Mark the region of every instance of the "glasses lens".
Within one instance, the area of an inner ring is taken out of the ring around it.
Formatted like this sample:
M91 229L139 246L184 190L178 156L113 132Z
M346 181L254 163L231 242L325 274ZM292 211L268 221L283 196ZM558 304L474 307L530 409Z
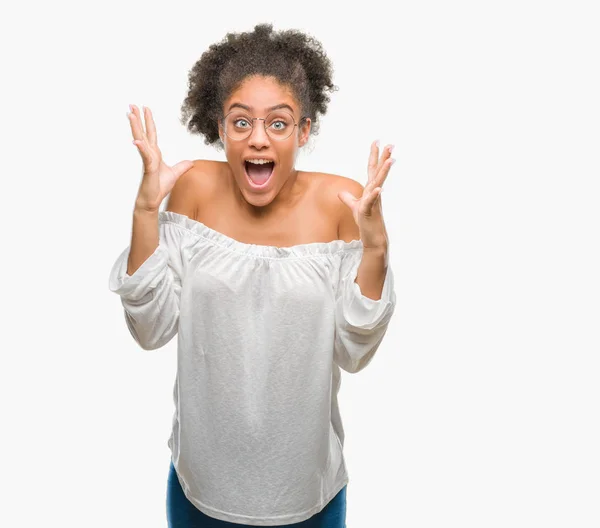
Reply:
M287 139L292 133L295 127L295 122L292 115L285 111L276 111L269 114L265 120L265 126L267 133L272 139L279 140Z
M283 140L289 138L295 127L295 122L293 117L289 112L279 110L270 113L264 120L264 127L269 137L275 140ZM248 114L241 111L233 111L226 116L223 121L224 131L227 136L233 140L239 141L245 139L250 136L253 126L253 120Z
M244 139L249 136L252 130L252 119L246 114L239 111L233 111L226 116L223 123L224 125L224 131L227 136L234 140L239 140Z

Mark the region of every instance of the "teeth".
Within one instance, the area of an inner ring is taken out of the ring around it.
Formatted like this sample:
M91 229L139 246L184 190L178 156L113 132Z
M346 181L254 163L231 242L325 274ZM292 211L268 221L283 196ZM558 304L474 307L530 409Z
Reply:
M272 163L272 160L262 159L249 159L245 161L256 164L259 164Z

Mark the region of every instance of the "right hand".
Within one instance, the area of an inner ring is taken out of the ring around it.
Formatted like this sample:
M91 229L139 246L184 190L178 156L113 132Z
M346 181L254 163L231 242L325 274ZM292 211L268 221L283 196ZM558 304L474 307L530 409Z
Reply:
M131 110L128 115L135 144L143 160L143 176L136 201L136 208L157 212L163 200L171 191L179 177L193 167L193 162L188 160L182 161L171 167L164 163L161 152L158 146L156 128L150 109L146 106L144 109L145 131L139 109L134 105L129 105Z

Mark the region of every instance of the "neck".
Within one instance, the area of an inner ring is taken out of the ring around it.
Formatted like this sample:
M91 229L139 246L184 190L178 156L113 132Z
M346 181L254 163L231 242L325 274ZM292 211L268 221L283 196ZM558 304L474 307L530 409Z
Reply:
M254 220L262 220L273 217L290 210L297 202L302 193L304 185L299 179L299 171L293 169L286 181L275 197L270 203L263 205L255 205L250 203L246 200L232 174L234 193L236 202L245 215Z

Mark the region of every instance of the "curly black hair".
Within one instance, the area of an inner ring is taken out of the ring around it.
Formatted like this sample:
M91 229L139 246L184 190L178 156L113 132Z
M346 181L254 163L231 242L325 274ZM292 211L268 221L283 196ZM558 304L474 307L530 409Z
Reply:
M222 107L226 99L250 76L259 75L276 78L279 82L291 89L301 109L302 115L311 118L311 134L317 134L319 129L318 114L325 114L330 100L328 93L339 89L332 82L333 67L320 42L311 36L294 29L275 32L271 23L256 24L253 32L228 33L220 42L210 45L188 73L188 93L181 107L181 123L186 126L190 133L203 135L205 144L221 149L223 145L220 139L217 120L222 116Z

